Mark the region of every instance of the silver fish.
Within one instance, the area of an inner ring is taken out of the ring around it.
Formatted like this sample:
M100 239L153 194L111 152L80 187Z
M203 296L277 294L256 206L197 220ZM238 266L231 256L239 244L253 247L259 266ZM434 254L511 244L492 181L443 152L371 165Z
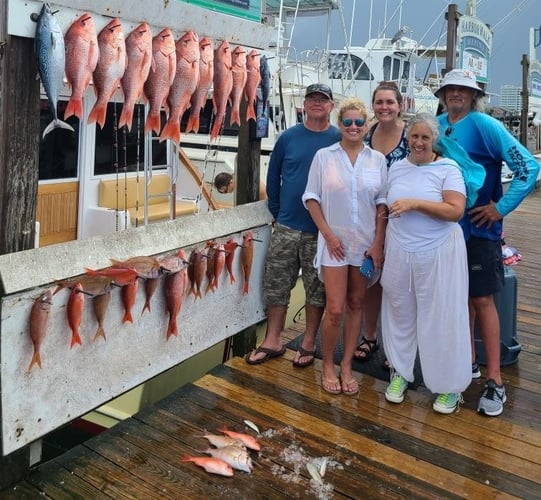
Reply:
M63 80L65 68L65 49L64 38L60 27L49 4L44 2L37 20L37 25L35 35L35 52L37 59L38 70L41 82L45 90L48 100L49 109L54 119L48 124L43 133L43 138L51 131L56 128L62 128L73 131L75 130L67 123L58 118L57 111L58 96L63 85Z
M260 58L260 70L261 80L260 84L262 93L262 103L263 101L262 114L267 116L268 110L268 102L270 94L271 84L271 74L268 62L266 56L262 55Z
M235 445L228 446L217 448L209 448L203 451L205 453L222 460L228 464L233 468L239 470L249 473L253 472L253 463L246 449Z
M228 446L232 446L232 445L241 447L245 448L245 447L242 441L238 439L229 437L229 436L210 434L206 434L202 436L202 437L208 440L210 444L218 448Z

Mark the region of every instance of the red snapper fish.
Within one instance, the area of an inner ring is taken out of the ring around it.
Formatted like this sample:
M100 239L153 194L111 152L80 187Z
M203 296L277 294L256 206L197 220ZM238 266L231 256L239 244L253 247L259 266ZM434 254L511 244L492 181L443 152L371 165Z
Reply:
M171 139L174 143L179 144L181 135L180 126L180 120L185 111L189 108L191 96L196 89L199 82L199 62L200 58L199 41L197 34L192 31L187 31L176 43L176 73L167 98L167 102L169 110L168 120L163 129L160 135L160 142L167 139Z
M121 287L133 282L133 281L137 279L138 275L136 270L132 268L112 267L96 270L85 268L86 274L92 276L105 276L111 278L113 283L117 286Z
M82 343L79 332L84 306L84 295L82 286L80 283L76 283L71 290L66 309L68 323L72 333L70 348L72 348L77 344L82 345Z
M235 281L235 279L233 271L233 267L234 257L236 249L239 245L234 239L230 239L224 244L225 256L225 266L230 278L230 282L232 285Z
M66 61L65 72L67 81L71 88L72 93L64 113L64 120L73 115L81 120L83 117L83 95L89 86L93 73L97 66L99 55L99 49L96 29L92 18L90 14L84 13L72 23L64 37L66 56Z
M216 248L215 252L214 263L214 271L212 288L215 290L218 288L220 277L222 274L224 267L226 258L224 244L219 244Z
M222 432L226 435L231 438L240 440L246 447L252 450L256 451L260 451L261 447L258 441L252 436L248 434L241 433L233 431L231 431L224 426L220 428L219 427L218 431Z
M231 125L235 124L240 125L240 102L243 95L247 79L246 50L241 46L236 46L232 53L232 68L233 84L230 96L231 102L230 123Z
M133 323L133 319L131 311L135 303L138 287L138 280L134 280L133 282L121 288L121 296L124 307L124 315L122 321L123 323L128 322Z
M150 256L136 256L123 261L121 261L114 259L110 259L113 268L119 268L132 269L136 271L138 277L145 278L152 278L159 277L162 273L162 268L158 259Z
M35 363L41 368L42 364L40 350L43 341L46 335L52 303L52 292L48 290L43 293L35 300L30 313L29 326L29 333L34 347L34 351L28 370L30 372Z
M133 121L133 113L135 105L143 95L143 87L153 64L152 47L152 34L149 26L145 21L133 30L126 39L127 68L121 80L121 85L124 96L124 102L121 114L119 120L118 129L125 125L130 131Z
M145 124L145 134L153 131L159 136L161 126L160 113L161 107L165 104L169 91L174 79L176 70L176 63L175 42L171 28L164 28L159 34L152 38L152 49L154 64L144 85L144 93L149 103L149 110Z
M206 243L207 248L206 257L206 266L207 286L205 292L206 294L210 290L214 291L214 279L215 267L214 263L216 256L216 251L215 242L211 241Z
M247 103L247 109L246 118L247 120L251 119L256 120L255 106L257 97L257 90L261 81L259 53L257 50L253 49L249 53L247 57L247 78L244 92Z
M213 82L214 68L214 50L211 39L204 36L199 43L200 56L199 63L199 83L195 91L191 96L190 109L190 115L187 124L186 133L193 132L197 133L199 130L199 119L201 110L205 105L209 90Z
M165 309L169 316L168 325L166 335L167 340L172 336L177 336L178 332L177 317L180 311L182 304L183 296L187 286L187 267L184 267L183 269L175 273L170 274L165 277L164 286ZM186 257L184 251L180 249L179 253L184 261Z
M253 472L253 463L245 447L241 447L233 445L216 448L208 448L202 452L224 461L234 469L249 473Z
M188 295L194 295L194 300L202 297L201 290L201 285L205 275L206 267L206 255L204 251L199 249L193 249L190 255L188 270L188 275L190 283L190 287Z
M253 258L253 235L252 231L247 231L243 236L243 240L241 252L241 259L244 278L243 293L248 295L249 289L249 281L250 277Z
M226 114L227 105L233 86L232 59L230 46L227 40L224 40L215 51L214 57L213 100L214 122L211 131L211 139L215 139L220 135L220 131Z
M181 459L182 463L187 461L192 462L201 467L207 472L219 475L230 477L234 476L233 468L228 464L222 460L218 458L212 457L198 457L186 455Z
M126 46L121 23L116 17L108 23L100 32L98 36L99 54L99 59L95 70L93 74L93 82L97 97L97 100L88 116L87 124L98 123L102 129L106 121L107 105L118 88L127 66Z

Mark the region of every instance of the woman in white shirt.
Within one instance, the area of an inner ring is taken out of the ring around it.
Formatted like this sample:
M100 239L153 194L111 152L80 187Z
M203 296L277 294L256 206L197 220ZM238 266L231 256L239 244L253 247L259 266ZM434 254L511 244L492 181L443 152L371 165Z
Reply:
M352 361L362 321L362 306L368 282L358 271L366 255L372 258L376 269L381 269L385 228L385 219L381 216L385 213L387 169L385 156L364 144L363 139L366 132L367 109L358 98L350 98L343 101L338 111L338 125L342 134L341 141L317 152L312 163L303 200L319 230L317 254L315 264L326 291L326 306L322 324L322 388L332 394L354 395L358 393L358 383L352 374ZM338 377L334 365L334 354L343 322L343 356Z
M443 158L434 150L439 136L439 124L433 115L422 113L410 119L406 132L410 150L409 156L393 164L389 170L387 202L389 211L385 243L385 265L382 272L381 282L383 289L382 312L382 334L385 351L392 367L391 380L385 394L387 401L401 404L409 382L413 382L413 370L418 349L424 383L427 388L438 395L433 405L434 410L441 413L452 413L461 401L461 393L471 382L471 360L468 312L468 275L466 249L463 234L458 222L465 210L466 194L462 173L454 160Z

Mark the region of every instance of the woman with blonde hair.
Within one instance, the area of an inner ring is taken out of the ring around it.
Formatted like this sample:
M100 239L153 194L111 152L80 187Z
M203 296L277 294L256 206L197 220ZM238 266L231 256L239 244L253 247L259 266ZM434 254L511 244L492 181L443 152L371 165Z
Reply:
M366 133L367 109L358 98L348 98L341 103L338 112L338 124L342 137L340 141L317 152L311 166L303 201L318 229L318 244L315 263L320 279L325 283L326 305L321 329L323 366L322 373L322 389L332 394L354 395L358 393L358 383L352 374L352 361L361 325L363 301L369 280L359 273L360 267L366 257L371 257L377 270L382 266L385 225L387 164L384 156L364 144L363 140ZM334 354L343 323L343 353L338 378L335 371Z

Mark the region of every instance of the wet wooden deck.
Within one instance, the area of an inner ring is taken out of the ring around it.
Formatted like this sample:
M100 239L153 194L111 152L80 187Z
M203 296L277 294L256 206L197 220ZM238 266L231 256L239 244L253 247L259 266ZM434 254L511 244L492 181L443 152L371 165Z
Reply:
M509 245L518 247L524 260L515 267L519 282L517 333L522 349L517 364L502 368L509 398L504 414L498 418L481 417L474 411L484 382L475 380L464 395L465 403L459 412L446 417L432 412L432 395L425 389L410 391L402 405L387 404L384 397L385 382L360 373L361 392L354 397L328 395L319 387L320 363L305 369L293 369L291 362L295 353L288 350L285 356L259 366L249 366L240 358L234 358L203 377L113 428L33 470L27 480L1 493L2 498L422 498L541 498L541 236L539 218L541 211L541 192L529 197L506 221L505 237ZM234 430L252 433L243 423L244 418L253 421L261 430L261 452L253 455L256 470L250 475L238 472L231 478L210 475L191 463L179 461L184 454L199 455L208 443L200 437L205 431L213 434L222 424ZM306 462L320 463L323 456L329 459L323 487L311 480L306 468ZM298 324L286 334L291 339L300 333L303 324Z

